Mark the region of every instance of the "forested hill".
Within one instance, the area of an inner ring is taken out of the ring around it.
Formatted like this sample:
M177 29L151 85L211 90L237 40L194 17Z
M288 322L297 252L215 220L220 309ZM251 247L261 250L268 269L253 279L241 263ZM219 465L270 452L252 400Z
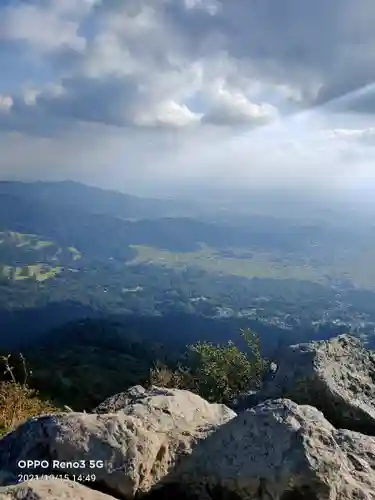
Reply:
M332 239L332 229L328 226L305 225L293 226L290 222L256 216L248 218L246 226L227 226L217 223L209 223L186 217L160 217L156 220L145 218L138 220L127 220L104 213L97 213L77 209L67 197L64 204L50 203L46 201L12 194L0 194L0 230L39 235L53 240L60 245L75 246L87 254L101 258L114 253L119 258L129 257L124 247L131 245L144 245L166 250L187 252L199 250L201 244L215 248L226 248L229 241L232 248L251 248L266 251L293 251L309 249L312 240L322 244L328 243L328 239ZM349 236L337 230L335 237L344 242ZM117 250L122 247L124 254ZM106 250L102 250L104 241Z
M156 218L174 215L185 214L193 208L187 203L156 199L137 197L115 191L111 191L70 181L60 182L39 182L29 183L0 181L0 194L20 198L35 203L42 203L59 208L68 207L89 213L102 214L122 218Z
M81 319L53 329L42 335L38 335L31 341L30 336L16 349L0 349L0 353L6 354L11 353L17 369L17 377L22 377L23 366L17 361L20 350L27 360L28 367L32 372L31 382L46 398L67 404L77 409L90 408L98 404L105 398L130 386L148 381L150 372L157 362L174 369L180 362L184 363L186 350L191 345L206 341L214 345L225 345L231 340L242 352L247 352L246 344L240 333L241 329L252 328L259 336L261 353L264 358L277 359L287 345L313 338L318 339L332 337L341 332L338 329L319 333L306 330L287 334L281 329L243 320L202 318L197 316L184 314L175 314L170 316L154 317L127 316L123 317Z

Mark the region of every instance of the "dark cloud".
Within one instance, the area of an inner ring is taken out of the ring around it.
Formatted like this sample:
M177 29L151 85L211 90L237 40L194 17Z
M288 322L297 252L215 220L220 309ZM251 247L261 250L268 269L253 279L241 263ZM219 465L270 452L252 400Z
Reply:
M270 0L240 0L233 2L218 0L220 7L216 15L208 15L204 10L190 9L187 13L182 2L169 8L168 14L189 43L191 52L203 54L215 52L217 48L210 40L216 40L221 49L226 51L235 59L250 62L254 73L275 81L302 85L307 104L322 103L358 88L375 80L375 67L373 63L373 56L375 49L375 3L371 0L332 0L328 2L324 0L284 0L277 2Z
M326 109L332 112L348 112L364 114L375 114L375 73L374 78L370 77L361 76L354 77L352 82L348 82L344 80L323 86L317 97L316 104L325 106Z

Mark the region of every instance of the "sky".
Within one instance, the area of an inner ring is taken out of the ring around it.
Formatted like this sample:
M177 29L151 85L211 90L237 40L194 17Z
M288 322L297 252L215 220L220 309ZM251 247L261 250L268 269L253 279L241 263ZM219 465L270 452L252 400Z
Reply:
M8 180L75 180L132 193L157 194L204 187L302 189L324 193L356 192L370 197L375 183L374 161L375 155L375 2L370 0L132 0L0 0L0 178Z

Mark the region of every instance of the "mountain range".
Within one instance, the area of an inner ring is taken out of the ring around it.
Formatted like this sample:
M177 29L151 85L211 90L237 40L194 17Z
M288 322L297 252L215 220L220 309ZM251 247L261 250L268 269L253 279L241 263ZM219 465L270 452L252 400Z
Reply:
M23 351L33 363L33 368L40 385L50 393L62 392L64 401L74 396L72 388L83 375L77 367L80 362L89 381L97 377L96 401L113 392L114 381L124 384L123 375L131 384L147 376L152 360L163 352L170 358L176 359L188 344L204 339L214 343L232 340L240 346L239 329L249 326L259 334L263 355L275 357L282 346L301 341L324 339L349 331L360 337L370 346L375 345L375 275L372 264L375 251L375 232L370 223L354 225L321 220L296 219L274 214L236 212L236 207L223 213L179 200L145 199L71 182L53 183L1 182L0 187L0 348L3 353ZM111 366L122 366L126 358L131 373L113 372ZM103 388L100 381L105 379L109 382Z

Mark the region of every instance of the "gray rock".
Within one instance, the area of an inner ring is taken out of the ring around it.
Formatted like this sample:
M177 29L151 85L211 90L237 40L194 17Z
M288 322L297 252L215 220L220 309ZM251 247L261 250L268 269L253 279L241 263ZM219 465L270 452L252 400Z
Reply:
M47 416L30 420L0 440L0 484L10 484L15 482L20 471L17 464L20 459L39 460L74 462L84 461L84 466L73 470L64 468L60 465L49 469L34 468L24 469L24 473L53 474L95 474L97 482L105 487L104 491L131 499L136 493L146 491L192 451L197 442L205 438L219 426L237 415L223 405L209 403L198 396L187 391L166 389L154 387L149 391L134 391L134 401L118 412L109 414L93 414L75 413ZM103 462L90 464L90 460Z
M53 479L47 480L32 480L16 486L11 486L0 488L0 500L114 500L114 497L90 489L80 483L67 480Z
M125 391L117 394L108 398L103 402L99 406L92 411L95 413L113 413L117 411L121 410L125 408L130 404L137 400L141 399L145 396L146 392L145 388L139 385L132 387Z
M371 435L375 435L375 353L364 348L358 339L345 334L327 341L314 342L292 346L286 349L282 358L274 379L262 389L259 395L259 400L282 398L288 398L299 404L307 404L315 407L322 411L327 419L337 428L345 428Z
M187 423L200 427L209 427L220 425L236 416L235 412L222 404L209 403L198 395L186 390L163 388L153 386L146 390L140 386L135 386L124 392L107 399L93 411L99 414L114 412L136 417L142 420L145 428L155 430L185 427Z
M375 438L346 430L336 430L317 409L310 406L300 406L289 400L277 400L267 402L241 414L223 426L196 447L191 456L176 470L151 491L147 500L166 500L172 498L183 500L323 500L375 500Z
M237 413L244 411L259 404L259 391L248 391L247 393L241 394L232 400L228 406L232 409Z

